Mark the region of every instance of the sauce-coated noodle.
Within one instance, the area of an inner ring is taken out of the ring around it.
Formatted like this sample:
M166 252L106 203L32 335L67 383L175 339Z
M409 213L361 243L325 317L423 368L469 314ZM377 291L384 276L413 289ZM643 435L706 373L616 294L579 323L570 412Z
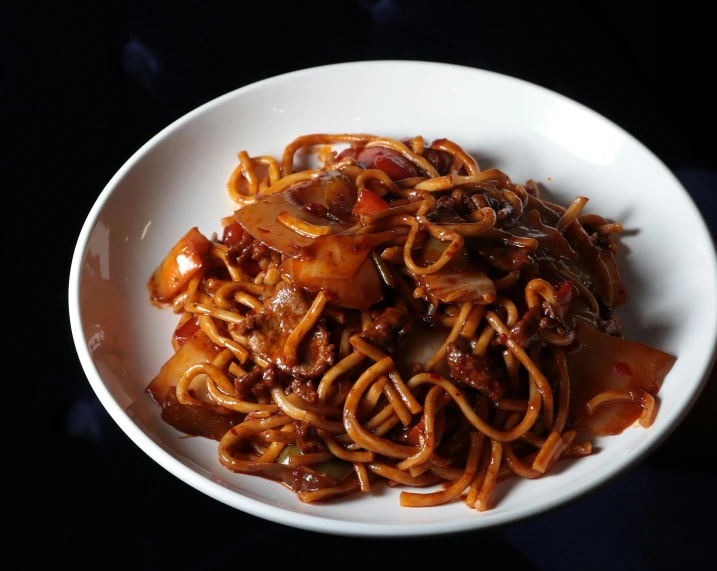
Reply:
M628 299L615 260L622 225L585 212L588 199L579 195L565 207L543 200L535 180L519 185L498 169L482 170L476 160L456 143L443 138L429 143L419 136L399 140L365 134L316 134L296 138L279 158L241 153L226 186L237 211L221 219L223 231L208 238L193 227L174 245L148 281L152 302L180 314L171 344L175 351L146 389L160 406L163 419L182 432L218 440L219 461L228 469L281 481L306 502L327 501L343 495L369 493L374 485L401 486L400 504L409 507L432 506L460 499L480 512L489 509L495 485L506 477L541 478L558 460L592 454L591 435L618 434L635 423L647 429L658 412L657 393L675 358L659 350L622 339L622 323L611 312ZM321 145L320 167L295 172L295 154ZM423 359L415 360L429 336L440 341Z

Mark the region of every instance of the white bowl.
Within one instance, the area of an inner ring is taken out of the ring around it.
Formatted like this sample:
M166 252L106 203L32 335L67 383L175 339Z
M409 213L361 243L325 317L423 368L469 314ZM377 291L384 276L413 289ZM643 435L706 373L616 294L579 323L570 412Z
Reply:
M717 275L714 246L699 212L678 180L646 147L616 125L574 101L524 81L481 70L437 63L383 61L332 65L290 73L238 89L204 105L171 124L137 151L107 184L89 214L76 244L69 282L69 309L75 345L89 382L109 414L140 448L179 479L216 499L250 514L292 526L334 534L376 536L412 536L485 528L536 515L585 494L638 462L674 429L697 398L711 368L717 337ZM177 317L169 310L158 310L150 304L145 282L177 238L194 225L207 235L220 230L220 218L231 212L225 185L240 150L279 157L285 145L298 135L317 132L364 132L398 138L420 134L428 140L444 136L467 148L483 168L498 167L519 183L531 178L544 183L556 200L566 204L579 194L591 198L586 210L618 220L637 232L625 236L618 260L631 299L619 312L628 339L645 342L678 357L660 392L660 408L650 429L630 428L621 434L596 440L597 454L563 463L560 469L537 480L514 479L499 484L490 510L480 513L459 502L432 508L401 508L397 489L375 486L373 492L322 505L304 504L285 486L254 476L233 474L217 462L217 441L183 437L160 419L159 409L143 390L172 352L170 339Z

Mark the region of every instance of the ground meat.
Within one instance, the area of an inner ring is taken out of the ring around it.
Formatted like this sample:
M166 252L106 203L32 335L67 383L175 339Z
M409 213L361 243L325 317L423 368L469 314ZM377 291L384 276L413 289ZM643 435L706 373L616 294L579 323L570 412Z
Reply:
M234 383L237 396L240 400L254 400L260 403L265 404L273 402L270 391L275 381L275 372L272 366L264 370L256 365L253 369L241 377L237 378Z
M304 422L294 421L297 447L301 450L302 454L306 454L320 452L324 451L325 448L323 444L319 439L315 428L311 426L309 422Z
M349 374L340 377L334 384L337 388L332 396L330 404L334 406L342 407L356 379Z
M386 353L393 354L399 344L405 333L405 327L407 316L406 312L394 307L389 307L377 318L373 320L366 330L361 333L360 337Z
M527 311L521 320L511 329L510 338L523 348L528 349L532 347L541 340L539 336L540 331L550 331L562 336L568 336L570 329L564 320L558 307L557 308L544 300L541 305L537 305Z
M245 320L240 323L230 325L230 330L239 335L245 335L254 328L254 320L252 315L246 313Z
M599 330L603 332L608 335L622 337L623 327L622 323L620 319L616 317L613 317L607 320L601 320L599 323Z
M262 371L261 367L256 366L251 371L236 379L234 384L237 397L241 400L247 400L251 394L251 390L255 385L261 381Z
M248 249L255 240L248 232L244 232L238 242L230 247L228 251L227 257L230 259L236 260L244 251Z
M258 261L267 255L269 249L266 245L259 241L255 240L249 248L250 256L252 260Z
M461 197L461 205L463 212L463 216L468 216L469 215L478 209L478 205L471 199L471 194L467 192L462 192Z
M487 192L483 191L473 192L466 190L462 197L462 205L466 210L468 214L477 210L481 202L482 202L490 208L494 210L496 214L496 228L507 228L513 226L520 216L511 203L503 200L498 200L494 198ZM474 200L471 198L476 195L480 195L480 199Z
M502 397L502 388L499 381L502 372L492 365L489 360L483 357L466 353L460 350L455 343L451 343L446 347L447 361L452 377L462 383L480 392L492 400L496 400Z
M274 251L269 249L266 245L261 242L256 240L246 231L240 241L229 249L226 257L231 260L245 272L252 276L256 276L261 270L258 261L265 257L269 256L274 259Z
M441 224L448 224L465 223L465 220L462 219L459 214L454 208L456 205L455 200L449 197L443 197L438 200L435 213L435 221ZM433 216L430 215L428 217L430 221Z
M538 335L539 325L541 317L541 310L540 306L535 306L524 314L523 318L511 329L510 338L514 341L521 347L525 349L534 346L539 340Z
M559 308L549 303L544 301L541 305L542 312L544 317L541 320L542 328L547 328L552 325L557 327L560 326L565 326Z
M453 154L439 149L427 148L423 150L423 155L434 167L440 176L443 176L448 174L453 161ZM411 147L410 141L407 146Z
M436 207L443 207L455 210L456 204L456 200L449 196L442 196L436 200Z
M292 378L290 385L290 390L308 402L314 404L318 402L318 394L315 386L312 380L296 378Z
M269 389L282 386L282 379L280 373L277 369L275 365L271 365L263 370L262 379L264 383Z
M514 207L511 203L505 202L501 202L501 207L496 212L496 227L508 228L514 224L518 217Z
M481 245L477 247L478 253L488 262L493 266L501 270L508 271L516 271L524 266L532 263L529 250L522 248L511 248L503 245L499 246Z
M330 342L330 337L322 318L305 336L297 352L298 362L289 364L285 359L283 351L286 340L309 310L310 306L303 294L284 283L277 290L275 294L266 300L262 308L254 317L254 327L249 336L249 347L262 358L276 365L280 371L292 376L311 379L319 377L334 361L334 347Z

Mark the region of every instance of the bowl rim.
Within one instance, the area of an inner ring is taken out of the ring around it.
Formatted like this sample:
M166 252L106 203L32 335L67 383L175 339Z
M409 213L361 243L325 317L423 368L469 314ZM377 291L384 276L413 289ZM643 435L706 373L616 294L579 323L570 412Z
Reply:
M711 355L706 355L696 370L699 380L689 401L653 438L648 440L623 461L607 468L595 481L577 486L563 494L488 519L472 518L441 522L368 523L342 520L288 510L236 492L190 468L149 437L128 415L110 393L93 362L82 327L79 294L81 270L90 235L104 206L119 182L145 154L183 126L209 110L245 93L313 74L354 67L391 66L450 69L475 76L489 76L530 89L537 90L572 106L607 125L648 155L664 177L671 179L682 194L692 212L702 224L709 264L704 270L717 285L717 246L705 218L692 197L677 177L653 151L633 135L605 116L575 100L545 87L517 77L476 67L442 62L402 59L377 59L326 64L283 73L242 86L210 100L181 116L159 131L130 156L105 185L87 215L80 232L72 256L68 286L68 311L73 341L84 373L97 397L110 416L140 449L170 473L204 494L233 508L263 519L301 529L334 535L370 537L395 537L441 535L484 530L532 518L591 494L637 464L671 435L689 412L700 395L717 360L717 316L713 321L710 333Z

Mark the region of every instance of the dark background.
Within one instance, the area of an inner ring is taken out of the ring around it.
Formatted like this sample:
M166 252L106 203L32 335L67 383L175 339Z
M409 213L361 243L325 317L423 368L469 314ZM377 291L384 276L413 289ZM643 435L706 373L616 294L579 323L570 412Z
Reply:
M332 537L295 530L245 515L195 491L153 462L122 433L97 401L81 369L68 328L67 283L72 252L84 218L107 181L138 147L176 118L220 94L278 73L334 62L373 59L410 59L449 62L488 69L529 80L584 103L622 126L651 148L684 183L715 232L717 179L713 76L715 67L711 20L696 3L683 2L667 5L594 2L379 1L248 3L237 0L229 5L206 2L101 2L82 4L7 2L0 8L2 175L5 250L11 252L5 275L5 363L6 453L3 464L11 476L2 512L13 531L10 544L25 561L88 568L99 565L135 569L214 569L251 564L344 566L346 561L359 565L446 565L458 560L524 569L671 569L712 561L716 479L707 464L714 461L717 442L710 431L717 379L713 376L694 409L669 439L636 468L580 501L524 522L489 531L428 539L382 541Z

